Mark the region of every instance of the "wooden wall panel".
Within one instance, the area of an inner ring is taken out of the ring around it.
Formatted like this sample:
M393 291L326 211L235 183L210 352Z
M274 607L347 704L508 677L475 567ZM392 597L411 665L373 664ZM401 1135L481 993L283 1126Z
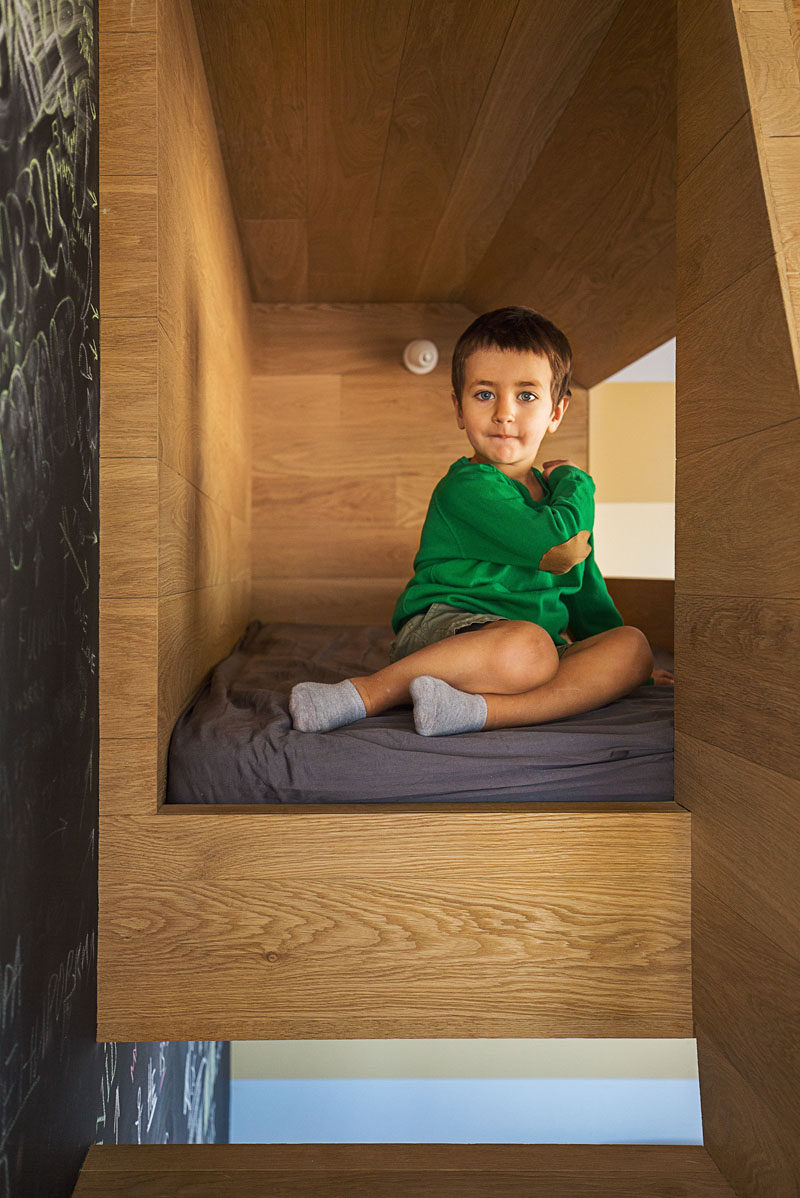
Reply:
M154 31L144 34L140 27L132 34L105 30L100 43L100 72L104 79L104 100L114 112L114 121L100 124L100 150L104 175L155 175L157 143L155 74L156 70L156 39Z
M139 318L129 316L122 318L104 317L102 329L102 356L100 450L101 458L120 457L155 458L157 453L158 424L156 343L157 339L157 321L155 317Z
M453 461L471 450L463 433L458 430L450 398L450 362L454 342L473 317L458 307L424 306L414 315L411 305L326 306L300 305L290 323L291 310L281 305L271 326L269 308L258 306L254 321L254 357L260 368L253 386L253 618L319 622L388 623L396 599L410 575L431 490ZM542 460L561 455L587 466L587 394L578 385L561 428L543 446ZM414 334L433 338L440 350L439 366L428 376L414 376L401 366L402 349Z
M675 20L673 3L627 0L564 111L554 131L463 292L464 300L477 311L508 302L531 303L564 328L574 345L577 380L590 388L614 372L620 359L631 362L670 337L674 331Z
M689 49L679 97L689 168L679 187L679 297L676 639L679 685L676 695L676 800L691 810L693 833L693 987L706 1147L739 1195L796 1195L800 1167L796 1045L789 1029L797 1024L800 983L797 865L800 841L796 794L800 772L797 748L797 692L791 681L800 665L800 553L792 543L798 515L794 485L800 440L797 328L790 267L797 236L797 189L793 166L800 141L788 98L800 87L783 0L733 0L726 13L721 0L688 7L681 45L716 46L720 58L713 72ZM740 115L743 91L750 108Z
M80 1198L111 1193L136 1195L140 1198L171 1198L179 1189L199 1198L259 1198L266 1193L288 1198L434 1198L596 1198L694 1198L731 1198L732 1193L703 1147L632 1145L441 1145L416 1144L276 1145L193 1145L91 1146L74 1193Z
M678 81L680 101L678 115L677 175L679 183L707 156L712 149L749 109L747 91L741 68L735 21L730 0L678 0ZM709 70L709 63L714 63L714 70Z
M155 177L107 176L103 174L104 161L101 157L100 194L100 241L103 248L101 271L101 301L103 318L156 316L157 311L157 193ZM104 94L101 89L101 104Z
M104 923L115 952L100 961L100 986L116 996L101 1018L102 1036L129 1040L132 1027L140 1038L281 1038L562 1035L685 1036L692 1030L689 995L688 816L669 803L661 811L631 809L614 813L583 807L553 812L542 805L525 810L377 808L334 813L324 807L218 811L177 809L156 818L117 817L102 820ZM156 991L159 1003L144 1008L139 995Z

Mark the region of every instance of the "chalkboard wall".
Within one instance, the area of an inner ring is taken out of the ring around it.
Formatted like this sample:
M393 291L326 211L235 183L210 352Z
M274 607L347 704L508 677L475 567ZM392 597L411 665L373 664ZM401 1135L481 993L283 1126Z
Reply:
M98 439L99 409L97 24L93 0L0 0L0 853L0 1197L70 1194L90 1143L227 1140L229 1046L218 1043L107 1045L96 1044L98 664Z

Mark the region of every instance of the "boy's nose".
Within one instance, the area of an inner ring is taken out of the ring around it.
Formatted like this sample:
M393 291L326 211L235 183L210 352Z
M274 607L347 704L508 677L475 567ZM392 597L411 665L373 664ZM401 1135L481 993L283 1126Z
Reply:
M505 423L513 420L514 415L512 406L508 400L499 399L497 403L493 417L493 420L498 423Z

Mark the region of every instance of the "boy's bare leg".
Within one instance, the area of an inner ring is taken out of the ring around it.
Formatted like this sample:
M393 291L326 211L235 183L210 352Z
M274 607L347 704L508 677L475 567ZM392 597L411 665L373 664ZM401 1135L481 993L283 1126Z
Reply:
M374 715L396 705L410 702L409 684L416 678L425 675L440 679L459 690L474 694L490 692L511 693L526 692L554 678L559 665L558 654L548 633L535 624L519 621L498 621L467 632L462 632L427 646L369 676L350 678L362 698L368 715Z
M620 698L636 687L645 683L653 671L653 658L649 643L641 631L631 626L621 626L585 639L570 646L561 658L557 672L548 682L522 693L516 694L482 692L487 704L486 729L539 724L595 709Z

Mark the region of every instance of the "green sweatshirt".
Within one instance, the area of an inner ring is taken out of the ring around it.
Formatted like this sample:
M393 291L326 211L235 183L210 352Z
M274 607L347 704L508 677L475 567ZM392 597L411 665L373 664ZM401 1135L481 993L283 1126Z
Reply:
M594 559L592 533L594 514L594 483L590 476L575 466L558 466L547 479L534 467L534 473L546 495L536 502L523 484L509 478L492 465L473 464L464 456L454 463L433 491L414 564L415 573L398 599L392 621L395 634L408 618L439 601L466 610L533 622L546 629L556 644L563 644L567 627L576 641L623 624Z

